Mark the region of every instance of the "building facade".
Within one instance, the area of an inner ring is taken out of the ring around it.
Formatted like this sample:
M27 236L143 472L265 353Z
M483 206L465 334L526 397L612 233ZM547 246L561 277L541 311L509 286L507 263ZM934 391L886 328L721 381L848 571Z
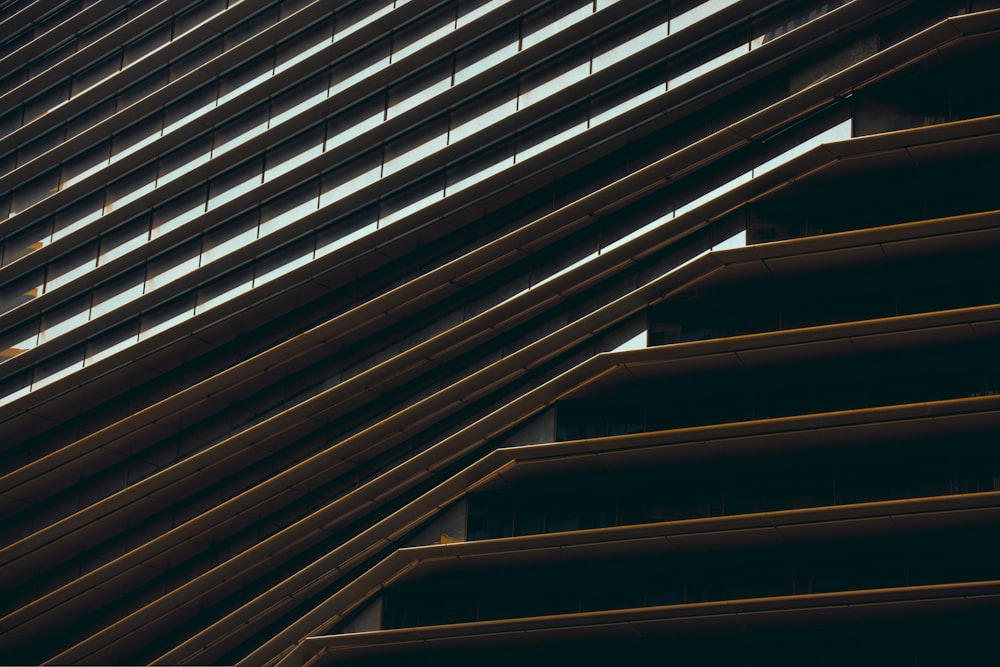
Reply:
M0 10L0 365L1 659L10 664L372 665L482 662L486 664L680 660L727 664L992 664L991 630L1000 619L1000 454L993 443L1000 423L1000 190L1000 2L993 0L284 0L4 1Z

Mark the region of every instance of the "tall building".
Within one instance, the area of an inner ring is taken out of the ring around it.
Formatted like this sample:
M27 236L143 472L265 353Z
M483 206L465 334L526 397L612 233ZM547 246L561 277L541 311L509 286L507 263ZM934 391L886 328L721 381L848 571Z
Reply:
M0 499L0 660L9 663L319 665L602 663L676 660L700 664L994 664L993 632L1000 619L1000 340L1000 0L195 0L2 0L0 12Z

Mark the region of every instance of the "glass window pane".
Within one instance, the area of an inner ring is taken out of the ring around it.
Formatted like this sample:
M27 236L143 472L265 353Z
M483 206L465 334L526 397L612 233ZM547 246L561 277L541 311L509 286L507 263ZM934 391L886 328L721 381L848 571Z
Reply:
M56 241L67 236L72 233L99 219L102 214L105 193L102 189L56 212L54 219L53 235L52 240Z
M0 137L5 136L18 129L21 125L23 114L23 107L19 106L14 109L0 116Z
M77 43L75 39L70 39L59 46L55 48L38 58L33 60L29 67L29 79L37 76L71 55L76 51Z
M516 21L502 27L482 38L476 40L470 45L458 50L456 54L455 77L455 84L463 82L503 61L518 52L520 40L520 26Z
M472 185L501 171L514 165L514 148L515 144L513 140L507 140L481 151L473 156L447 169L446 194L452 194Z
M115 113L115 97L111 96L95 106L89 108L82 113L69 120L66 129L67 137L72 137L106 119Z
M107 166L111 149L111 142L106 140L87 150L73 156L63 163L60 178L62 188L68 187Z
M40 321L37 317L0 336L0 362L20 354L35 347L37 343L38 330Z
M522 48L527 48L537 43L588 16L593 12L593 0L558 0L542 9L526 16L523 23L523 35Z
M250 18L227 30L224 34L224 49L228 50L265 30L279 21L279 5L273 5Z
M117 109L122 110L143 99L168 83L168 72L167 68L161 68L142 80L120 92L117 98Z
M379 93L368 98L348 109L336 115L328 121L327 138L324 150L330 150L378 126L384 121L385 113L385 93Z
M275 60L275 50L272 48L220 77L220 87L219 92L220 100L226 96L261 81L272 74Z
M44 268L40 268L18 278L4 286L0 291L0 313L4 313L32 300L41 294L44 280Z
M350 215L346 218L319 231L317 235L317 246L315 254L317 258L344 247L377 229L378 221L378 205L371 205Z
M171 38L171 33L172 29L171 22L167 21L139 38L125 45L124 50L124 65L127 66L148 55L153 51L169 42Z
M341 199L355 193L364 187L376 182L381 178L382 156L382 149L376 149L356 158L323 176L320 206L324 207Z
M43 155L61 144L64 139L65 126L61 125L42 136L21 147L17 152L16 165L19 167L36 158Z
M434 202L443 198L445 180L442 172L413 185L409 186L402 191L383 200L380 212L379 225L390 224Z
M91 301L91 295L89 292L53 310L43 314L39 335L39 344L43 344L79 326L88 321Z
M129 203L150 192L154 189L156 182L156 164L150 164L134 170L126 177L112 184L107 187L104 210L106 214Z
M437 9L426 15L416 22L395 32L393 36L393 61L415 53L428 44L433 42L454 29L456 19L457 5L454 1L445 4Z
M590 72L590 60L589 45L584 49L578 48L553 62L522 77L521 94L519 98L519 108L524 108L568 87L588 76Z
M176 16L174 20L174 28L173 37L174 39L203 23L217 13L226 10L226 0L202 0L191 8L184 11Z
M188 319L194 315L195 301L194 292L183 295L141 316L140 324L139 341L144 340Z
M199 165L206 163L211 158L211 141L206 137L199 137L177 150L172 152L165 156L160 158L156 164L157 168L157 182L162 183L169 182Z
M252 190L261 184L264 161L263 157L257 157L250 160L218 177L212 179L210 185L208 206L210 210L243 194Z
M125 23L128 17L126 9L120 9L98 23L80 32L78 37L79 47L81 48L94 42L108 34Z
M329 87L329 73L326 69L301 82L274 98L271 110L270 126L274 126L294 116L326 99Z
M54 358L41 363L36 366L32 388L34 390L52 383L83 367L85 352L84 345L79 345L65 352Z
M13 234L4 241L2 263L5 266L39 249L49 242L52 230L53 219L49 217L40 222L32 225L28 228Z
M255 274L254 283L255 287L275 279L290 272L299 267L303 266L312 260L315 242L313 237L309 236L279 251L258 260L255 264Z
M453 62L450 57L422 70L415 75L389 89L388 112L388 117L394 117L443 92L451 86Z
M69 82L58 84L44 93L26 102L24 106L24 124L30 123L30 121L43 115L60 104L68 100L70 96L70 89Z
M213 137L213 156L223 151L228 150L248 139L264 132L267 128L269 113L269 103L264 103L239 116L217 128Z
M93 66L74 76L72 81L71 94L75 96L108 77L118 72L121 66L122 50L118 48L115 52L103 59Z
M184 124L206 109L214 106L218 95L218 83L214 80L166 107L164 125L165 131L170 131L171 127L177 124Z
M55 168L45 173L24 185L13 190L11 205L11 215L21 212L57 191L59 186L59 169Z
M141 266L109 282L95 288L91 314L91 319L99 317L139 298L143 293L143 286L145 275L145 267Z
M202 264L208 263L248 245L258 238L259 211L255 209L249 213L227 223L205 235L202 252Z
M323 152L325 130L325 123L322 123L267 151L266 158L266 169L263 180L268 181L301 165Z
M383 38L342 62L332 67L330 85L330 95L339 92L360 81L365 79L389 64L391 42L390 38Z
M123 153L130 153L138 147L159 136L163 128L164 114L160 111L145 118L141 121L115 134L112 139L112 155L116 158Z
M188 274L198 268L201 254L201 239L199 238L188 242L150 261L145 274L145 293L161 287Z
M151 221L151 214L147 214L133 220L101 237L98 265L102 265L139 247L148 241Z
M343 39L346 35L351 34L392 11L396 2L388 1L383 3L377 10L369 3L354 3L336 13L337 21L335 39Z
M305 53L315 52L317 47L327 45L332 42L335 22L334 17L330 14L322 20L303 31L282 42L277 48L277 66L284 66L291 62L301 59ZM314 9L315 14L319 15L319 9Z
M86 353L85 364L94 363L134 344L138 341L139 319L133 319L88 341L86 345Z
M261 207L261 219L259 233L261 237L294 223L318 209L319 179L315 179L311 182L304 184L285 194L269 202Z
M452 113L451 128L449 136L450 144L461 140L513 113L517 110L518 86L516 81L495 88L457 108Z
M164 205L154 209L153 215L151 239L155 239L169 232L182 226L205 212L207 199L208 186L206 184L174 199Z
M199 288L197 292L197 312L200 313L232 299L250 290L253 286L254 272L252 264L229 273Z
M442 116L425 124L386 144L385 155L385 161L383 175L388 175L408 166L424 160L430 155L446 146L448 142L448 116Z
M221 53L223 41L221 36L219 36L173 63L169 66L169 77L170 81L176 80L213 59Z
M48 266L46 280L45 291L48 292L68 283L96 267L97 259L98 244L95 240L59 258L52 260Z

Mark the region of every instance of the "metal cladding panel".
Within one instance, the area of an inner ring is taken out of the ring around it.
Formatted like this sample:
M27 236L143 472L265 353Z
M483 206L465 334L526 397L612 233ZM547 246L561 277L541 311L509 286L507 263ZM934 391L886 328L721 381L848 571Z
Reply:
M996 521L981 492L644 523L453 543L474 499L493 493L520 494L537 481L639 473L796 454L819 457L922 438L983 434L995 428L994 300L975 272L996 248L996 203L980 183L995 165L999 98L989 82L973 97L947 77L997 49L1000 15L989 3L845 0L391 2L363 1L10 2L0 13L0 376L0 586L0 654L25 664L312 664L434 652L460 659L500 638L526 648L599 638L611 643L710 629L718 637L795 620L800 628L862 616L861 602L889 617L906 603L947 606L945 589L838 592L830 606L808 596L568 614L338 636L367 603L421 577L556 560L578 563L728 545L736 557L767 544L962 528ZM730 390L750 374L785 373L866 355L877 361L927 350L966 362L983 349L972 389L942 376L940 391L892 402L905 383L859 387L871 404L817 411L722 413L741 407ZM851 276L956 256L936 293L893 293L910 312L863 311L875 295L850 294L855 309L818 299L804 326L758 324L787 305L767 296L821 274ZM661 387L712 377L721 381L686 396ZM861 113L895 131L853 137ZM933 84L907 93L908 69ZM736 295L722 309L698 305L726 292ZM737 325L691 324L730 316ZM635 423L636 408L661 410ZM985 599L996 591L964 582Z

